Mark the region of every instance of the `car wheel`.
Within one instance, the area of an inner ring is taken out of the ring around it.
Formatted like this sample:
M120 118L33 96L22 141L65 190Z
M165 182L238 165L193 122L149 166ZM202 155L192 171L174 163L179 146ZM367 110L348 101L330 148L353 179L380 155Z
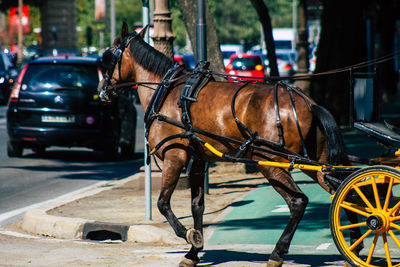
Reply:
M116 159L119 155L119 137L114 134L111 141L106 144L105 145L103 148L104 156L108 159Z
M125 158L134 158L135 154L135 145L134 140L130 143L125 143L120 145L121 149L121 156Z
M23 153L23 148L22 144L21 144L17 142L13 142L9 141L7 144L7 153L9 157L21 157Z

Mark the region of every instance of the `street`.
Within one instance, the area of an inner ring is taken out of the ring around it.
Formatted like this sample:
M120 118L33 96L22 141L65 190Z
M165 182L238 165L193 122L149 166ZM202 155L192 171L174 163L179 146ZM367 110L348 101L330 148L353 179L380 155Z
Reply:
M78 190L83 190L100 182L124 178L138 171L143 161L141 157L135 160L123 161L104 161L102 153L96 153L91 150L79 148L50 148L42 155L35 154L31 149L26 149L23 158L9 158L6 152L7 140L6 119L5 115L7 106L0 106L0 226L4 225L22 218L23 212L35 205ZM143 145L140 147L136 147L143 150Z

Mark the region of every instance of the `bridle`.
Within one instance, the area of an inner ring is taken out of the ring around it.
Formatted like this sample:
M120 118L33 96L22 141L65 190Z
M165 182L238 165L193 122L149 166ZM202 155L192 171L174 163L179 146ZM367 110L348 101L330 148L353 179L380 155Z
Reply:
M121 43L118 48L112 47L108 48L103 54L102 59L103 57L103 63L108 66L106 70L104 81L99 91L100 91L99 95L101 99L108 100L110 96L115 94L115 90L116 84L112 82L111 78L113 74L117 64L118 64L118 68L119 80L122 81L121 74L121 65L122 57L123 53L128 46L131 40L139 35L134 31L126 36ZM108 62L104 62L104 58L109 58ZM106 89L110 87L112 89Z

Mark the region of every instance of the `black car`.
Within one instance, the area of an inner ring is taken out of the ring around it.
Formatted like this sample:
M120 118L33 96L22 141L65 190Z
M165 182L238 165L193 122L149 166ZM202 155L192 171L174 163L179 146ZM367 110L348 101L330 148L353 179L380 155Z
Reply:
M1 52L0 53L0 104L4 104L7 102L9 94L10 94L11 88L18 74L18 70L10 59L9 55L5 53Z
M7 127L9 137L7 151L9 157L17 157L22 156L24 148L30 148L37 152L44 152L47 147L54 146L72 147L74 146L91 148L104 151L106 156L113 157L119 155L121 126L121 122L118 105L110 103L106 104L101 103L97 91L97 86L102 76L101 62L99 58L68 57L45 57L36 59L24 66L11 92L7 114ZM122 147L125 153L134 153L134 127L130 134L131 140L124 138ZM135 123L132 118L130 123Z

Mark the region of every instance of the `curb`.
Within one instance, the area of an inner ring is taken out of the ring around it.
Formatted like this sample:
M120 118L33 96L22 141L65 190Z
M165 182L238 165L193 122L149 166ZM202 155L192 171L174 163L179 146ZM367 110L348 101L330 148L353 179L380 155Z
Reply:
M150 225L130 225L96 221L87 219L66 217L56 216L47 214L47 211L63 205L72 201L93 195L139 178L143 174L139 172L125 179L97 184L94 188L82 193L77 194L70 197L63 198L29 211L25 212L22 222L22 229L27 232L38 235L63 239L81 239L104 240L109 239L143 243L148 243L155 242L174 245L179 244L184 244L184 241L174 235L170 232L158 227Z
M70 202L102 192L122 185L133 180L137 180L141 178L144 172L142 171L123 179L115 181L102 182L94 185L94 187L82 192L66 197L62 197L43 205L38 208L28 211L24 215L22 222L22 229L27 232L32 234L64 239L115 240L127 241L141 243L151 243L155 242L170 245L177 245L186 243L183 239L179 238L171 231L152 225L146 223L133 225L104 222L79 218L65 217L50 215L47 212ZM212 171L214 173L223 173L229 170L232 171L232 164L223 163ZM244 165L240 165L234 168L235 172L241 173L245 171Z

